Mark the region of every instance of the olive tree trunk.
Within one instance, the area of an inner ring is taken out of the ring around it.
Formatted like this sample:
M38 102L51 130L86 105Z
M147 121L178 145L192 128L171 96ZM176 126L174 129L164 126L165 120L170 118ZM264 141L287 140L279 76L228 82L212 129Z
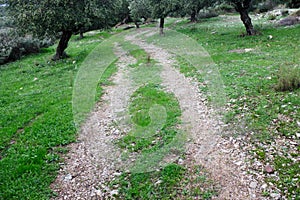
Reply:
M240 17L246 29L247 35L255 35L255 31L248 11L251 3L251 0L244 0L243 2L239 1L235 2L235 8L240 15Z
M141 28L140 27L138 22L136 21L134 21L134 23L137 29Z
M53 58L53 60L57 60L67 57L67 54L65 52L66 47L67 49L68 43L72 35L72 32L70 31L63 31L58 45L56 49L56 53Z
M165 18L161 17L160 20L160 26L159 24L160 31L160 35L164 35L164 26Z
M196 9L192 10L191 14L191 18L190 21L194 23L195 22L197 22L197 17L196 19L197 11L195 10Z

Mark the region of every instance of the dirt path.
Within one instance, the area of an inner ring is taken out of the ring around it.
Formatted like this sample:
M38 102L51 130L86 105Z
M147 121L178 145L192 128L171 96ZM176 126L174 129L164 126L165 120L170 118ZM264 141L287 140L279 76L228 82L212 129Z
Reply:
M182 129L188 133L190 139L186 146L186 160L184 160L185 165L202 165L210 172L213 180L222 186L218 199L264 199L259 196L259 183L246 173L247 167L244 162L245 156L239 148L238 141L232 138L228 141L221 137L221 133L223 129L223 124L212 108L207 107L205 97L201 94L198 88L199 84L191 79L185 77L174 68L176 64L175 58L168 52L163 49L151 44L146 43L137 37L140 34L145 34L151 37L151 32L144 31L134 34L130 34L125 38L132 43L139 46L144 50L163 67L161 75L162 83L168 92L174 93L180 104L182 112ZM113 80L116 85L105 88L106 92L101 101L83 126L77 143L70 145L71 152L67 155L66 161L59 173L57 180L53 183L52 188L58 195L57 199L107 199L111 195L117 193L117 190L111 191L103 184L113 177L119 175L117 169L120 153L112 143L123 134L113 126L115 121L125 121L121 119L126 117L126 113L129 99L134 90L127 75L126 66L135 62L134 58L126 54L120 47L116 46L115 53L119 56L120 60L117 64L119 69Z
M126 111L129 99L134 90L131 86L130 80L127 76L128 73L126 69L127 66L136 62L134 58L127 55L117 44L114 51L119 58L117 64L118 68L118 72L113 78L114 85L105 88L105 93L102 97L102 101L97 104L95 109L82 127L79 135L78 142L70 145L70 151L65 159L65 163L62 167L56 180L52 185L53 190L59 195L56 199L68 199L72 200L79 199L106 199L118 191L112 191L103 184L119 174L117 170L120 163L120 153L112 143L121 136L122 132L114 126L114 122L122 122L126 116Z
M191 79L187 79L179 71L174 68L176 64L174 57L169 53L163 49L151 44L146 43L137 37L140 34L146 34L147 37L152 35L142 31L141 33L127 36L126 39L139 46L145 50L152 58L156 60L163 66L163 70L161 76L164 85L168 91L174 93L179 101L182 112L182 120L184 124L182 128L189 133L191 142L186 145L187 149L187 154L190 159L195 162L190 164L199 164L205 167L211 173L214 180L221 184L221 191L218 199L261 199L256 189L258 183L245 173L242 169L243 156L241 152L237 149L238 145L225 140L221 137L222 127L223 124L218 116L214 115L214 110L206 106L206 100L199 90L199 84Z

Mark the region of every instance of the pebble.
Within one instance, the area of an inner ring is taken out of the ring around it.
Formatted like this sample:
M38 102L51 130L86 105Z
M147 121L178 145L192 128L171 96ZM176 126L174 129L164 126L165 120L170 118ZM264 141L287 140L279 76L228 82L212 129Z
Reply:
M267 184L263 184L261 187L262 190L264 190L269 186Z
M64 178L64 181L69 181L73 179L71 178L73 178L71 174L67 174Z
M277 193L271 193L270 196L271 197L276 200L281 198L281 195Z
M182 160L181 157L178 161L178 164L182 165L183 164L184 164L183 158Z
M250 188L255 189L257 186L257 182L254 182L254 181L250 183Z
M273 173L274 172L274 168L273 168L269 165L268 165L265 167L265 171L268 173Z
M114 196L119 194L119 191L117 190L112 190L110 193L111 196Z

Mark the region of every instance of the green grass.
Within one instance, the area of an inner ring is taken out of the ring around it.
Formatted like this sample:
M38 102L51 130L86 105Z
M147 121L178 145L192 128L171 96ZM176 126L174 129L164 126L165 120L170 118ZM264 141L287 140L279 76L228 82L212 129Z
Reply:
M1 158L0 165L0 199L49 199L53 194L49 187L51 183L55 178L59 167L60 158L59 154L67 152L64 146L76 140L76 129L73 122L72 101L73 84L77 70L87 55L105 38L109 37L109 34L103 33L99 33L91 36L87 36L82 40L78 41L74 36L67 50L71 58L55 62L49 61L54 52L54 47L43 49L41 53L34 55L27 56L20 60L0 67L0 89L1 93L0 104L0 154ZM111 67L112 70L107 72L105 79L115 70ZM102 83L107 82L102 79Z
M130 114L133 122L136 126L129 134L125 136L120 140L119 145L123 148L129 149L131 151L139 151L152 149L156 149L169 143L176 136L177 132L175 126L180 122L179 119L181 112L178 101L176 99L172 94L165 93L160 87L159 85L154 85L150 84L140 88L136 91L134 93L131 98L131 103L129 107ZM158 119L152 118L149 114L150 108L155 105L159 105L165 108L166 115L166 119ZM142 136L144 131L151 131L143 137ZM165 124L159 124L164 120L165 120Z
M285 28L275 28L270 25L266 24L262 21L254 21L256 27L258 27L262 35L250 37L239 37L240 33L244 32L244 28L241 24L231 23L225 18L218 18L203 21L197 24L189 24L181 23L176 27L178 31L186 34L196 40L207 50L218 67L225 85L225 90L229 100L227 107L228 111L224 116L224 121L230 125L230 130L235 130L233 133L252 135L250 143L257 147L254 150L259 159L264 163L268 162L276 166L280 177L277 181L270 179L282 190L282 195L288 198L294 198L300 194L296 187L299 187L299 179L295 178L300 170L299 161L293 161L288 157L296 150L292 145L285 145L285 152L280 148L271 156L270 152L265 151L268 148L259 148L262 144L270 147L278 137L300 144L296 134L300 132L300 128L297 124L300 120L300 90L298 84L299 77L298 73L300 68L300 47L298 38L300 37L300 26ZM193 68L183 58L179 60L181 71L187 75L196 77L199 81L203 80L203 75L197 74ZM236 53L229 50L251 49L251 51L243 53ZM290 85L286 88L281 85ZM299 156L299 147L296 152ZM287 91L281 92L277 90L285 90ZM273 38L269 39L270 34ZM277 157L280 159L271 159Z
M159 170L145 173L132 174L130 173L124 173L119 177L109 183L110 188L118 188L119 194L114 196L117 199L147 199L151 200L162 199L166 200L169 199L189 199L187 200L196 199L210 199L214 196L216 196L219 189L217 185L216 185L209 179L209 175L206 170L199 166L196 166L189 168L184 167L174 163L172 163Z

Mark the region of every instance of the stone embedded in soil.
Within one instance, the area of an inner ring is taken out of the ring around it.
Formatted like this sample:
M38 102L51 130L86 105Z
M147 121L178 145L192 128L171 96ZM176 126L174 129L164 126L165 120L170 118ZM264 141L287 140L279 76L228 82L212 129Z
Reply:
M277 193L271 193L270 196L271 197L275 200L282 198L281 197L281 195Z
M71 174L67 174L64 178L64 181L69 181L73 179L71 178L73 178Z
M274 171L274 168L269 165L268 164L265 168L265 172L269 173L271 173L269 174L274 173L275 169Z
M258 183L253 181L253 182L250 183L250 188L255 189L256 188Z

